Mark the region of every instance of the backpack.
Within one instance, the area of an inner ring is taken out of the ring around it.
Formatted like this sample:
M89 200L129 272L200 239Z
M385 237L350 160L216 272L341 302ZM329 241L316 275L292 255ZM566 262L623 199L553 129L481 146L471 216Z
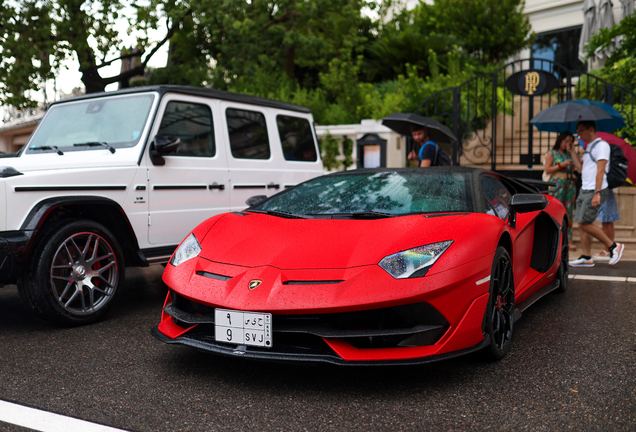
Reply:
M621 148L617 145L608 143L610 147L609 170L607 173L608 188L612 189L621 186L625 183L627 176L628 161ZM596 159L592 156L591 152L593 148L599 141L594 141L587 152L592 160L592 161L596 163Z
M432 141L428 141L424 143L424 146L431 144L436 147L436 153L435 158L432 162L431 166L448 166L452 165L450 156L444 149L440 148L437 144Z

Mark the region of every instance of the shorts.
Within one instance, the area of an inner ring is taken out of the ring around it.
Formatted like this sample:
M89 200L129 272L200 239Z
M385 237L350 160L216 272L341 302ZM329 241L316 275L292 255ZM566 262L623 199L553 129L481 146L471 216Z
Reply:
M596 220L598 213L598 209L601 207L592 207L591 202L594 195L594 190L581 190L576 201L576 205L574 219L578 224L591 224ZM607 188L600 191L601 199L601 205L606 201L609 192Z
M607 199L599 209L598 212L598 221L604 223L616 222L616 221L620 220L620 216L618 212L617 202L614 194L610 188L609 193Z

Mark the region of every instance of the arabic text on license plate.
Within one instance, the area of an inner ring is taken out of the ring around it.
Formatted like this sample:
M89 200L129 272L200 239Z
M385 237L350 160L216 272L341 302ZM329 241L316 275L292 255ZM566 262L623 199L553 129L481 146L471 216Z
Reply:
M272 347L272 315L267 313L246 312L233 310L215 309L215 337L218 342L223 342L253 346L268 347Z

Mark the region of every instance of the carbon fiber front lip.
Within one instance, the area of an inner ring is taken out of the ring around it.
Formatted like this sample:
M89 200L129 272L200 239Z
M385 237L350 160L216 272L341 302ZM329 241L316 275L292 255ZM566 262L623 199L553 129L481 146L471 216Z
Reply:
M302 333L309 334L321 337L334 338L365 337L369 337L374 336L378 337L396 335L414 335L429 332L439 332L445 329L443 325L418 325L410 328L394 329L352 330L344 330L332 329L323 325L303 325L288 326L278 327L274 332L287 333ZM215 324L214 314L202 315L196 315L181 310L177 308L172 303L164 307L164 312L170 316L178 320L191 325L202 324Z
M251 351L247 347L236 348L232 348L214 344L202 342L188 337L187 334L173 339L166 336L158 330L158 326L150 329L150 334L161 341L170 344L179 344L189 346L203 351L235 358L243 358L266 361L279 362L304 363L326 363L343 366L368 366L413 365L428 363L444 360L463 355L479 350L487 346L490 342L489 336L486 336L484 340L475 346L452 352L439 355L414 359L396 360L368 361L347 361L335 355L305 354L297 354L267 353Z

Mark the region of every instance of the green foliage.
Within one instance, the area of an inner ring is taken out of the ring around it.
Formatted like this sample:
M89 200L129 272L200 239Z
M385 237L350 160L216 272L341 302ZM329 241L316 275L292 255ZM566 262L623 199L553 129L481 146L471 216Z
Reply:
M320 0L314 1L290 0L253 0L248 2L243 0L201 0L193 5L197 25L205 35L203 47L216 62L213 80L215 88L241 87L255 74L268 74L278 77L283 75L299 83L303 88L312 88L318 84L319 74L328 71L330 61L337 59L348 61L356 52L361 50L372 27L371 20L360 13L366 3L361 0Z
M340 154L338 140L333 137L328 133L320 139L320 146L322 153L322 159L323 165L326 170L330 171L339 167L340 163L337 159Z
M636 122L636 118L631 117L636 111L636 107L631 105L627 105L615 104L614 108L621 113L626 121L626 127L617 130L612 133L628 141L632 146L636 148ZM629 120L633 120L630 122Z
M590 40L586 46L589 55L593 55L596 50L611 52L602 69L589 72L607 81L616 84L636 93L636 15L630 15L621 20L618 24L606 29L600 29ZM636 145L636 120L634 116L636 101L632 95L625 91L615 87L614 92L614 101L622 100L623 104L613 105L623 115L628 127L619 130L614 133L625 139L629 138L632 145ZM587 88L586 82L579 82L581 93L591 99L601 100L604 95L595 88Z
M128 72L110 77L102 77L100 71L117 59L105 60L108 56L116 56L124 49L115 24L123 10L129 4L135 7L140 0L127 1L123 0L17 0L9 2L4 1L0 7L0 101L18 107L31 106L35 103L29 98L29 92L39 90L45 81L55 76L64 60L74 57L79 61L82 82L87 93L102 91L108 84L127 81L132 76L143 74L146 63L154 52L147 53L141 65ZM147 30L157 28L159 16L163 14L172 3L166 3L164 7L152 13L143 8L138 8L139 14L129 19L136 25ZM148 38L142 37L136 47L143 52L148 46ZM168 24L181 22L182 16L176 21L168 20Z
M432 5L422 2L413 10L413 24L429 31L452 36L460 41L459 45L470 55L480 61L495 63L505 60L530 44L535 36L531 32L530 19L523 14L525 0L436 0Z
M367 46L366 59L363 70L367 81L374 82L395 79L400 75L408 75L407 65L414 67L424 76L442 64L446 66L446 58L456 42L455 38L444 33L429 33L426 28L422 28L417 25L409 24L400 29L398 22L392 22L393 28L385 27L380 37Z
M55 53L55 44L49 37L52 25L52 18L53 10L49 4L40 5L35 2L25 2L21 5L3 1L0 5L0 102L20 108L32 107L36 104L28 98L27 92L38 89L46 79L54 77L54 69L59 58L51 58L49 54Z
M633 57L627 57L616 61L609 65L607 65L602 69L591 72L607 81L627 88L636 93L636 59Z
M611 67L618 61L626 59L634 59L636 56L636 13L624 18L617 24L609 28L601 29L596 33L592 37L586 46L588 57L594 54L595 50L607 51L614 50L604 65L606 68ZM633 84L630 88L636 88Z
M153 54L147 33L166 22L170 45L168 66L150 70L146 79L138 79L129 85L158 84L204 85L286 101L310 107L318 124L356 123L365 118L381 118L394 112L412 112L428 95L450 86L457 86L476 74L490 70L500 61L527 45L531 38L528 20L522 15L523 0L438 0L432 5L422 2L412 11L399 11L392 20L374 22L363 13L363 8L374 8L381 0L200 0L196 2L185 0L131 0L135 12L130 19L134 29L143 31L136 46L144 53L143 71L148 57ZM14 105L27 104L26 91L40 87L44 79L52 77L61 61L74 54L80 60L83 84L88 92L103 90L108 83L127 80L133 75L102 78L100 69L110 63L102 60L122 46L113 24L123 9L124 0L17 0L2 3L0 10L3 25L0 29L0 97ZM476 95L471 103L486 102L490 94ZM474 115L484 117L487 113L476 111ZM381 16L386 15L387 7L379 11Z

